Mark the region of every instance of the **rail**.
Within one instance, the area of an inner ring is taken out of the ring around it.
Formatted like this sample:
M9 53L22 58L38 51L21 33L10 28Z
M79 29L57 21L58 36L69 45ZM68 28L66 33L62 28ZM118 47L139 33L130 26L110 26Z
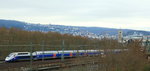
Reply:
M73 58L71 59L64 59L66 60L62 62L59 58L59 60L54 60L53 62L51 61L52 62L48 61L44 61L46 62L42 61L40 61L45 63L36 62L39 64L37 64L33 63L36 64L32 67L32 71L38 71L49 70L63 68L76 66L90 64L101 62L98 60L89 60L91 59L87 60L83 60L79 59L78 61L78 58ZM19 67L14 67L1 70L4 71L30 71L30 67L28 66L29 67L23 66ZM11 65L13 65L16 64L14 65L20 64L20 65L24 63L15 63ZM92 58L91 56L90 58ZM47 63L48 62L50 63Z

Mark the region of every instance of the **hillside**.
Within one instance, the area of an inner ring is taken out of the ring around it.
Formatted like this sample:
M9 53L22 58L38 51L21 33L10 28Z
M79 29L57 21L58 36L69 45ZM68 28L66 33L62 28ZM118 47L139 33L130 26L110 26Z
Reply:
M0 27L12 28L13 27L25 30L32 31L37 31L46 32L50 31L54 32L58 32L62 34L67 34L65 33L69 34L76 35L84 36L93 37L95 38L101 35L106 35L104 34L113 35L117 35L118 31L118 29L111 28L95 27L88 27L74 26L70 26L58 25L48 24L50 25L35 24L34 24L23 22L12 20L2 20L1 18L0 23ZM137 34L150 35L150 32L149 31L135 30L126 29L122 29L124 33L124 35L131 35L135 33L136 32Z

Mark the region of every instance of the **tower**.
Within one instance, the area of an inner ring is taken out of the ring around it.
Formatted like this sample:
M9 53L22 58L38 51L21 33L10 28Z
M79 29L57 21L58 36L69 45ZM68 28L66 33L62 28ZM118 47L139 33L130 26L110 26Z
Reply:
M123 34L122 36L123 33L121 29L119 30L118 31L118 42L122 43L123 41Z

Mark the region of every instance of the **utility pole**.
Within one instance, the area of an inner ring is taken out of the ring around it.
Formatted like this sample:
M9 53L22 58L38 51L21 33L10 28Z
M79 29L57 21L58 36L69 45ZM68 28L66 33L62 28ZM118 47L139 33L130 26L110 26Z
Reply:
M64 59L64 39L62 42L62 51L61 60L63 63Z
M33 46L31 41L30 46L30 71L32 71L33 58L32 51L33 53Z
M42 41L42 61L44 61L45 54L44 51L44 41Z

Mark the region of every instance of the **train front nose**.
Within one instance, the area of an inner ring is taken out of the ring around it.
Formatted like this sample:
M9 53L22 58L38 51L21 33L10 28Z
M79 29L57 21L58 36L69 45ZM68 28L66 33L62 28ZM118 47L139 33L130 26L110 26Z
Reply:
M6 57L5 60L5 62L10 62L11 60L11 58L10 57Z

